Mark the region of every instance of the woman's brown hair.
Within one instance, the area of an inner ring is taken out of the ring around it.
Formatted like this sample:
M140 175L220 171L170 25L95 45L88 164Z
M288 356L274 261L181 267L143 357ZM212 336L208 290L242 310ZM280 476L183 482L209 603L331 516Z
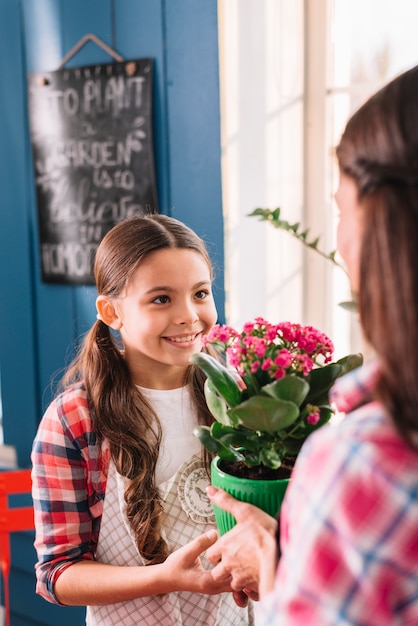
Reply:
M155 473L162 433L157 416L133 382L116 337L106 324L98 319L85 338L78 354L68 370L63 380L65 386L81 380L85 387L100 441L108 439L112 458L119 473L130 480L125 492L128 519L135 535L140 553L152 563L161 562L167 555L167 546L161 535L163 509L155 479ZM159 214L131 217L121 222L105 235L96 253L94 272L98 294L116 298L122 295L127 285L143 260L153 252L166 248L184 248L197 251L205 260L212 274L212 266L204 242L188 227L175 219ZM199 369L191 365L185 381L190 387L200 423L211 424L213 419L207 408L203 391L204 377Z
M381 360L382 368L380 381L377 388L377 396L387 407L399 431L410 444L418 447L418 185L418 66L394 79L372 97L350 118L337 149L337 155L340 171L354 179L358 189L358 198L363 215L363 237L360 262L359 313L365 337L373 347Z

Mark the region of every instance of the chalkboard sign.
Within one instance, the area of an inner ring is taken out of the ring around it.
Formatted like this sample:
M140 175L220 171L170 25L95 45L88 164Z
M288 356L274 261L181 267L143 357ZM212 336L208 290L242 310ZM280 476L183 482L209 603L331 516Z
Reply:
M131 215L158 210L155 174L152 129L152 59L137 60L67 69L43 74L29 74L28 79L29 114L38 210L42 280L49 283L80 284L93 284L92 265L97 246L108 230L121 220Z

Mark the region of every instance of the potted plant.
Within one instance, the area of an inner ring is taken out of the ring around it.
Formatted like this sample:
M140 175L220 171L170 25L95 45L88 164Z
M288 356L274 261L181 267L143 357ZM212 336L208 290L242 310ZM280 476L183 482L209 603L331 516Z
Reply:
M329 402L329 391L336 378L362 364L362 356L358 354L349 355L332 363L333 343L325 334L312 327L288 322L271 324L262 318L246 323L240 333L228 325L216 325L204 339L205 345L211 346L226 357L227 365L211 355L204 352L193 355L192 360L206 373L205 395L208 406L216 421L210 426L200 426L193 431L206 449L215 455L211 467L212 484L221 487L239 499L251 502L273 515L277 514L297 456L306 438L313 432L328 422L334 412ZM215 514L220 532L228 531L234 523L232 516L215 508ZM266 494L266 503L257 499ZM244 488L250 487L250 493L245 495ZM276 490L274 496L269 492L270 487Z

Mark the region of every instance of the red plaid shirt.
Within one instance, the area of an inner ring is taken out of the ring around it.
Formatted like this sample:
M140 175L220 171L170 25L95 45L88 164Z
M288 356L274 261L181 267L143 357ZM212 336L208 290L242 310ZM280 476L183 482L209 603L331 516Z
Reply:
M326 427L310 437L298 459L282 510L282 556L278 568L275 589L259 607L259 624L263 626L334 626L338 625L367 626L418 625L418 454L410 449L399 435L380 404L368 401L369 391L373 389L378 373L378 363L374 362L340 379L332 391L339 410L352 412L338 425Z
M47 410L41 422L33 445L32 458L33 468L32 472L36 533L35 546L38 556L36 567L38 593L51 602L57 603L54 593L54 584L61 572L75 561L82 559L92 559L97 545L104 500L107 473L110 457L106 444L99 446L97 434L93 429L85 391L81 385L76 385L56 398Z

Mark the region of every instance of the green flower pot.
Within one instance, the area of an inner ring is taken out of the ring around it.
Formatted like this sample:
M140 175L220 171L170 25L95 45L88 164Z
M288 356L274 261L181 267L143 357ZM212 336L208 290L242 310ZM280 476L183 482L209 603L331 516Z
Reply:
M217 455L212 461L211 466L211 482L214 487L219 487L231 495L238 500L252 504L256 506L274 517L278 515L290 479L264 480L256 480L237 477L227 473L219 467L221 460ZM235 526L236 521L232 514L225 511L214 505L214 513L217 526L220 534L223 535Z

